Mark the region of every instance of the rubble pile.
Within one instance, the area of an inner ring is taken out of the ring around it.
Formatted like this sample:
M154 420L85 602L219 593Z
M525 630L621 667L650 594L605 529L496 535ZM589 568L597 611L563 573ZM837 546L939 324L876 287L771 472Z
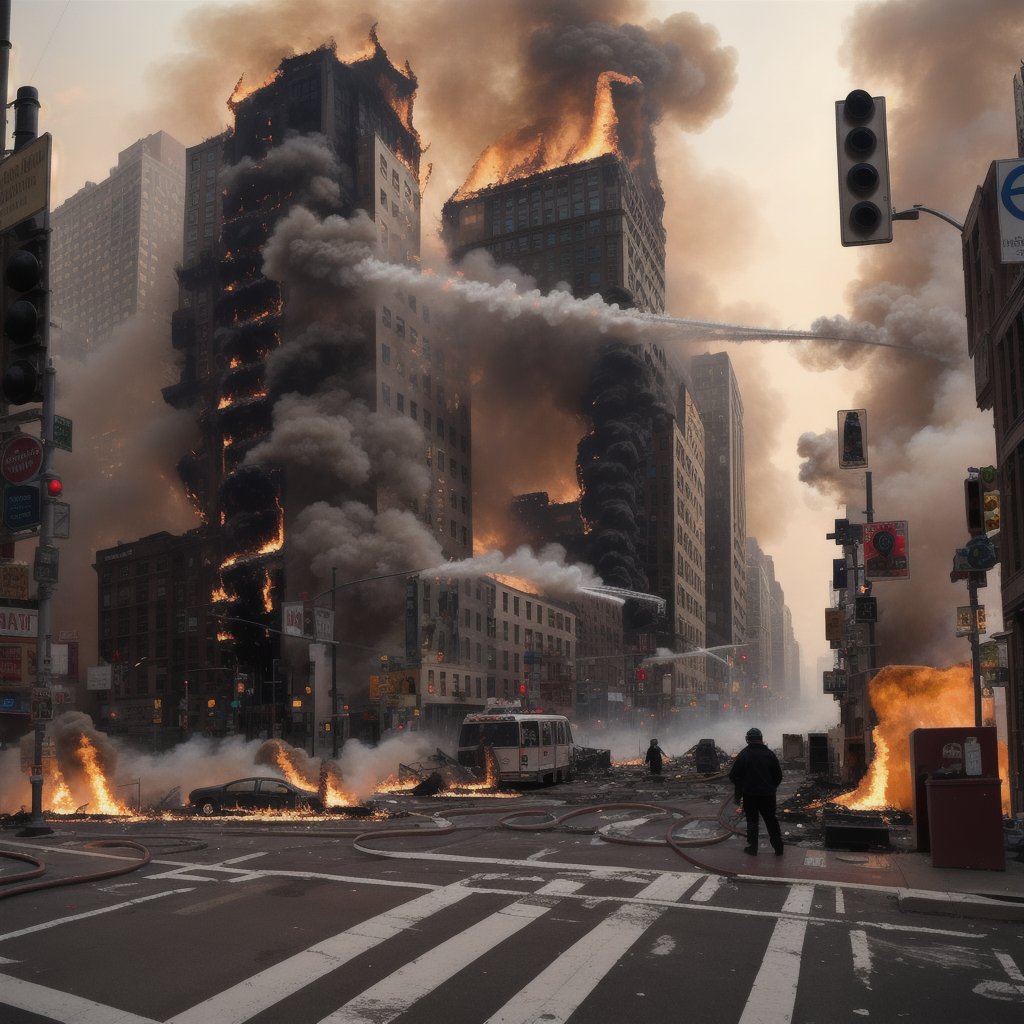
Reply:
M444 790L482 781L473 769L462 765L438 748L433 755L420 762L399 764L399 779L403 784L416 783L412 791L413 795L434 795Z

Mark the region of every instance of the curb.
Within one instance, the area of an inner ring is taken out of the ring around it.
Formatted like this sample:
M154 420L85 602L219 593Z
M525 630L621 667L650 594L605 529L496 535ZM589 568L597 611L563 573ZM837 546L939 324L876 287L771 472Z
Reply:
M1024 900L1019 897L996 898L973 894L910 889L898 889L897 896L899 907L903 912L912 912L942 914L953 916L1004 921L1024 921Z

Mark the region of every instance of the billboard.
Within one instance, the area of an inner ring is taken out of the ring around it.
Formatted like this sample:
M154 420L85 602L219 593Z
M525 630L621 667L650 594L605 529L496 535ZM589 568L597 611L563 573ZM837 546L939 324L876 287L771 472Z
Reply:
M906 579L910 577L908 521L890 521L863 524L865 580Z

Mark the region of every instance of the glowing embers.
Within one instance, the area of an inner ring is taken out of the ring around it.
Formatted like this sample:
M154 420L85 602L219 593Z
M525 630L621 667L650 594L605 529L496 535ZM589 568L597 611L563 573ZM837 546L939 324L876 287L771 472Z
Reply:
M605 154L622 155L618 135L619 124L614 87L637 87L642 84L638 78L608 71L599 76L596 87L594 104L589 118L564 118L556 124L533 126L512 132L484 151L471 171L469 177L453 198L459 200L467 198L491 186L505 183L557 168L594 159Z

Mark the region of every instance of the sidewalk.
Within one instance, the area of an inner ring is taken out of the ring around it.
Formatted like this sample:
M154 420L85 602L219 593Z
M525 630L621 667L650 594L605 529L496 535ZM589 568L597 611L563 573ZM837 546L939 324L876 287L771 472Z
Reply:
M760 853L755 857L743 853L744 841L739 837L699 851L699 857L707 865L750 879L828 883L841 886L892 889L903 910L1003 920L1024 921L1024 864L1014 852L1007 851L1006 871L996 871L932 867L931 854L913 852L865 853L787 845L783 857L776 857L762 835Z

